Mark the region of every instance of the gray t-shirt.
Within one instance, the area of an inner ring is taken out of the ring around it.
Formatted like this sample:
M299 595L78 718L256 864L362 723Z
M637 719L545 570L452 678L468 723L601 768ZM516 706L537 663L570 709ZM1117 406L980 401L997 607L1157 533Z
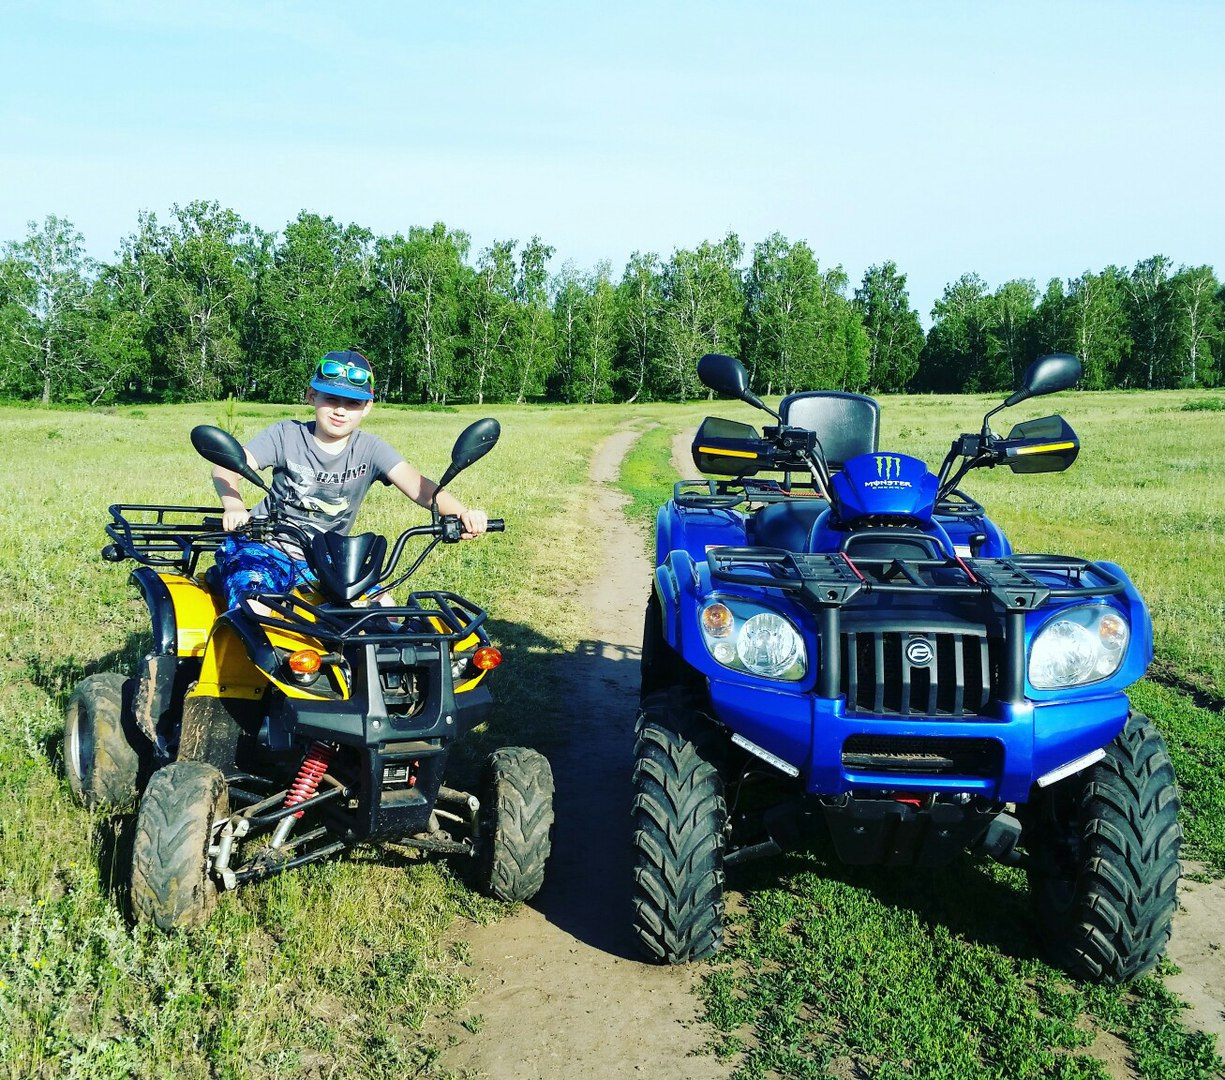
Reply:
M363 498L375 480L389 484L388 473L405 459L380 437L358 430L354 431L343 449L334 454L325 453L313 439L314 422L284 420L267 427L244 445L260 468L273 468L272 492L290 519L312 532L349 532ZM252 517L268 517L266 497L252 511Z

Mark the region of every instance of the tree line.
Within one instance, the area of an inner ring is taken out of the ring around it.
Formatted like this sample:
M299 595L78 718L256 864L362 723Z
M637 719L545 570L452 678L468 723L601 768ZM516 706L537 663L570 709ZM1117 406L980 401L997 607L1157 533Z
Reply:
M539 239L498 241L472 255L469 235L440 223L387 237L304 210L278 234L261 230L214 201L172 207L166 222L145 211L109 263L87 258L83 237L69 222L52 215L0 249L0 396L46 402L207 401L228 395L255 401L298 401L318 357L331 348L359 348L374 360L380 400L418 403L685 401L704 393L696 381L696 357L715 350L742 357L759 392L770 395L815 388L871 392L1009 391L1030 359L1051 351L1073 352L1084 361L1086 389L1215 386L1225 345L1225 292L1210 266L1176 268L1163 256L1049 283L1041 294L1032 280L1011 280L994 289L972 272L944 288L926 334L907 294L906 277L892 261L870 267L854 290L842 267L823 268L807 243L773 234L747 250L735 233L670 255L634 252L618 277L606 261L586 271L567 263L552 272L555 249Z

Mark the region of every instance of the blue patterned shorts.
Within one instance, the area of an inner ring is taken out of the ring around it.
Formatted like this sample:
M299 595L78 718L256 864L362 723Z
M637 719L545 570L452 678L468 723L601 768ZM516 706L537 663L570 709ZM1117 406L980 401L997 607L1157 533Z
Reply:
M316 580L315 576L304 561L293 559L283 551L265 544L228 535L215 551L216 565L220 573L228 610L236 607L241 599L255 596L262 593L286 593L298 585Z

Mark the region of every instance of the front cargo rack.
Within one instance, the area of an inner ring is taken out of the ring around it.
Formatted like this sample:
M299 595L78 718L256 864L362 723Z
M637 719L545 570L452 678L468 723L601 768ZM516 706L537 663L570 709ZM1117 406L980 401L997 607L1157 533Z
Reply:
M272 612L265 614L255 611L247 600L239 603L246 619L274 629L292 631L328 644L340 645L360 637L364 643L426 644L445 641L456 642L477 633L487 619L486 611L458 594L435 590L411 592L406 605L384 606L373 603L365 607L329 604L313 604L296 594L262 594L255 598Z
M730 509L743 503L762 504L792 501L824 501L824 496L810 485L798 485L786 486L776 481L751 478L728 481L710 479L682 480L674 484L673 500L679 506L689 509Z
M1025 614L1054 598L1088 598L1112 596L1126 592L1124 583L1100 564L1080 558L1054 555L1015 555L1004 558L944 558L922 559L850 557L843 552L806 554L766 547L715 547L706 554L712 580L754 588L777 589L791 594L815 615L823 647L819 651L817 693L824 697L838 697L841 680L841 611L857 598L874 593L904 593L976 599L1004 613L1004 679L998 693L1002 701L1023 700Z
M860 556L853 559L843 552L804 554L776 548L752 547L715 547L706 554L712 578L736 584L795 592L802 603L814 608L841 607L863 592L895 592L990 596L1004 612L1024 611L1039 607L1050 597L1093 597L1123 593L1125 585L1098 563L1078 558L1049 555L1015 555L1004 558L974 558L912 559ZM1060 583L1037 579L1035 573L1059 577Z

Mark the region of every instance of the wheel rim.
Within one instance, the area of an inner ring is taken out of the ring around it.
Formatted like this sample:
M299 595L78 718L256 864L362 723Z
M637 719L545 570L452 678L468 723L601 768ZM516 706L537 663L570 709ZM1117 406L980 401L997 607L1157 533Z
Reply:
M81 701L74 704L66 731L65 748L65 757L69 768L70 776L76 779L80 788L84 789L87 785L90 774L89 763L93 758L95 736L91 717Z

